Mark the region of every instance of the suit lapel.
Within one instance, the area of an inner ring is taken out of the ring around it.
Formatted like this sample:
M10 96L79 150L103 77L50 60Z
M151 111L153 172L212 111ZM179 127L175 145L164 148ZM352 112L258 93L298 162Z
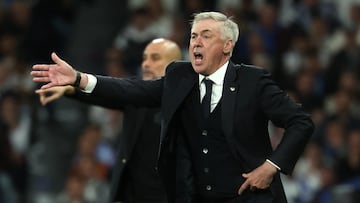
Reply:
M234 122L236 98L238 93L239 88L239 84L237 82L236 84L237 74L237 70L236 72L237 67L232 63L230 62L225 75L224 82L222 97L222 104L221 108L222 112L222 124L225 136L228 141L229 145L231 145L230 149L231 148L235 156L235 151L236 147L232 146L234 142L232 142L233 138L234 130Z
M166 110L166 112L163 112L163 122L162 126L166 128L171 119L176 111L189 93L195 84L198 80L197 75L194 71L191 75L190 73L187 77L182 78L177 82L176 83L176 87L172 88L170 88L166 91L172 91L167 93L168 94L172 96L166 97L169 99L163 103L162 105L169 105L169 108L161 108ZM165 137L165 131L166 133L167 129L161 129L163 130L162 135L162 139L164 135Z
M197 81L198 81L196 76L198 75L196 74L192 74L190 77L184 78L179 82L178 89L174 91L174 92L178 93L172 98L172 102L176 105L173 106L175 107L173 110L179 109L178 108L183 101L190 92ZM172 113L174 113L173 111Z

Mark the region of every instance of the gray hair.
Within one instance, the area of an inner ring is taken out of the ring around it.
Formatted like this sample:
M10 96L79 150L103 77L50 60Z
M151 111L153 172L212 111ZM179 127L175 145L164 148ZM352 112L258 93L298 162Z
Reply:
M194 17L193 21L191 23L192 26L196 23L202 20L211 19L222 23L220 28L222 35L223 40L230 39L231 39L233 43L233 47L238 39L239 35L239 30L238 26L233 20L230 16L229 19L227 16L219 12L200 12L202 13L195 14Z

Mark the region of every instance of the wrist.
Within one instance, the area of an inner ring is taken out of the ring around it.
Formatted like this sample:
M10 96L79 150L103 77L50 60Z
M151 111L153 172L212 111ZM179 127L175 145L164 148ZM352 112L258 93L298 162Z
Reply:
M75 87L68 85L69 86L65 86L65 93L63 94L68 95L73 95L75 92Z
M73 84L71 86L75 87L76 88L83 89L87 86L88 80L87 74L74 70L76 71L75 80Z
M270 162L269 161L265 161L265 163L264 163L269 170L273 174L277 173L278 169L277 167Z
M80 83L78 87L79 88L82 90L84 90L88 84L88 75L84 73L80 72L80 76L81 78Z

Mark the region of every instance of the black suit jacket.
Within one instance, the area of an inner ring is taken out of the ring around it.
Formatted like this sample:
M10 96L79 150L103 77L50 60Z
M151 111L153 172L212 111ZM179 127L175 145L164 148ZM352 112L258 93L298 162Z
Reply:
M114 165L111 181L110 194L109 198L111 202L120 201L124 201L125 194L128 190L126 168L128 163L132 156L133 151L136 143L141 133L141 129L145 121L145 116L149 108L136 107L132 105L123 105L120 103L114 103L110 101L105 98L95 97L78 90L77 90L75 94L70 97L89 104L99 105L107 108L118 109L123 111L124 115L123 131L121 135L118 140L118 146L115 167ZM160 135L160 131L158 135L153 135L154 139L158 139Z
M222 125L226 139L235 158L242 162L248 172L261 165L267 158L279 166L284 174L290 174L309 139L312 134L314 126L309 115L302 110L301 105L292 101L286 93L280 89L266 70L246 65L236 65L230 62L225 77L222 98ZM106 99L106 104L111 106L121 104L131 104L141 106L161 106L162 116L162 127L159 160L159 171L163 178L170 202L176 200L176 173L185 173L176 167L177 136L179 123L177 121L177 111L195 84L198 76L189 62L174 62L169 65L163 78L153 81L145 81L129 79L120 79L97 76L98 82L91 96ZM269 189L270 194L263 195L259 193L250 194L252 202L287 202L278 173ZM277 126L285 129L284 136L281 142L273 152L268 132L268 124L270 120Z
M117 160L113 169L113 172L111 180L110 195L110 199L113 201L117 201L124 200L125 192L128 191L126 187L128 187L126 179L129 177L126 174L126 170L127 164L131 159L136 143L141 133L141 129L145 121L145 115L148 109L146 108L136 108L132 106L127 106L123 109L124 115L123 131L118 140L118 149L116 159ZM160 135L160 131L158 134L150 135L155 137L153 139L158 139Z

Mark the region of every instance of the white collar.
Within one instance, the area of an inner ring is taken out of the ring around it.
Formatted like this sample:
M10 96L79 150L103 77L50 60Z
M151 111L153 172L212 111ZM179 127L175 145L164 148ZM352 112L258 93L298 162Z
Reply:
M207 78L211 80L212 80L213 83L217 85L222 85L224 80L225 75L229 62L228 60L224 65L223 65L217 70L213 73L211 75L207 76L206 77ZM199 85L200 85L205 76L200 74L199 75Z

